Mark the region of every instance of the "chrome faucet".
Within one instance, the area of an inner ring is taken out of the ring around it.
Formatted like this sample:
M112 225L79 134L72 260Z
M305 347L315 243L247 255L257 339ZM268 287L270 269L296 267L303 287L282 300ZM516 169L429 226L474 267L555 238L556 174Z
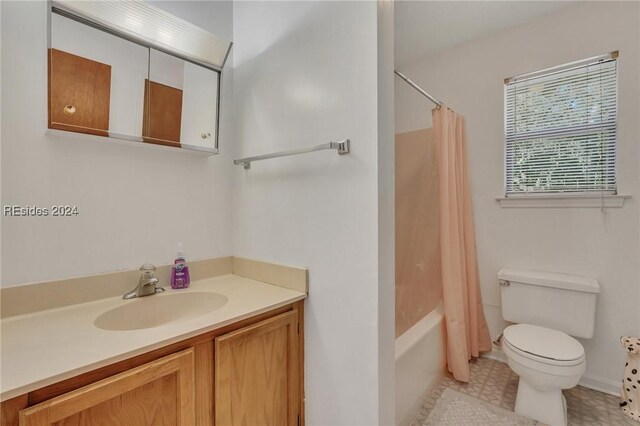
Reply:
M130 299L152 295L161 292L165 291L165 289L157 286L159 282L158 278L153 275L156 269L152 264L145 263L140 268L141 274L138 285L136 288L123 295L123 299Z

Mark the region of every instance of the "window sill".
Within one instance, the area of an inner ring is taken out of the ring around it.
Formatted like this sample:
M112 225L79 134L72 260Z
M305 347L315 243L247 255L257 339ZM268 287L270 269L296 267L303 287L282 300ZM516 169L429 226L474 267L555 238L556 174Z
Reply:
M500 197L496 198L502 208L601 208L603 205L607 208L619 208L623 207L625 199L630 198L630 195L606 195L602 196L598 195L534 195L530 196Z

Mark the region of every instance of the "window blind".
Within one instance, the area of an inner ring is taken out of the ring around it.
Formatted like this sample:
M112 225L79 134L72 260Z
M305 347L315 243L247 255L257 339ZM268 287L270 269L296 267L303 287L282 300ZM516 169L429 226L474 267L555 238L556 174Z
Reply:
M603 56L505 80L505 131L506 159L505 170L506 196L523 195L541 193L580 193L596 191L611 194L616 194L617 96L617 52Z

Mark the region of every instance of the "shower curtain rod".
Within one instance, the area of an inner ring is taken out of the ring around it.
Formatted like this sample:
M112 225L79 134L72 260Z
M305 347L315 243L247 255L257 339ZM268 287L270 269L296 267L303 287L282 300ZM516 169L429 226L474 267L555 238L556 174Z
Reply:
M397 70L394 70L394 73L415 89L424 96L426 97L436 105L438 109L442 107L445 104L428 93L414 82L405 75Z

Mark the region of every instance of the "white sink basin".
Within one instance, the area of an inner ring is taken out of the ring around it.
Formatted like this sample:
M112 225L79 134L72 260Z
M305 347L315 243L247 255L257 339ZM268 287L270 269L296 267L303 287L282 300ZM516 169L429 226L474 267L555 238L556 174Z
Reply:
M228 302L227 297L213 292L187 292L185 293L164 293L143 297L129 301L123 301L124 304L106 311L97 317L94 323L100 329L116 331L136 330L150 328L191 319L201 316L220 308Z

